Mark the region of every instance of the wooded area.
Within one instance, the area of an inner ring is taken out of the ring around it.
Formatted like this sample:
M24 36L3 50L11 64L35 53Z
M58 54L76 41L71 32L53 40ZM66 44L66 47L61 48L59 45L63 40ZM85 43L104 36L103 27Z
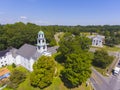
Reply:
M111 26L107 25L101 26L79 26L81 25L75 26L60 26L56 25L50 26L40 26L30 23L25 24L21 22L16 22L18 23L12 24L0 25L0 50L3 50L11 46L17 48L18 48L25 43L32 44L32 45L36 45L36 40L38 31L43 30L41 31L45 32L45 36L47 40L47 44L48 42L50 46L52 46L56 45L56 42L54 38L54 34L57 32L70 32L75 35L80 35L81 32L89 32L91 34L96 33L101 34L106 36L106 45L113 46L116 44L120 44L120 26L118 25Z

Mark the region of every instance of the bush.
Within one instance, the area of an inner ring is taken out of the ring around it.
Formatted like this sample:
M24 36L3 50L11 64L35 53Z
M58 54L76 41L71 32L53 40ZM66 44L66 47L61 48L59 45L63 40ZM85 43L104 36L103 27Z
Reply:
M110 64L111 64L114 58L113 57L108 55L107 51L103 50L97 50L96 52L95 50L94 56L93 65L104 69Z
M19 70L15 69L15 71L14 69L10 76L8 86L10 88L14 88L14 89L18 87L19 84L25 80L26 76L27 75L23 72Z

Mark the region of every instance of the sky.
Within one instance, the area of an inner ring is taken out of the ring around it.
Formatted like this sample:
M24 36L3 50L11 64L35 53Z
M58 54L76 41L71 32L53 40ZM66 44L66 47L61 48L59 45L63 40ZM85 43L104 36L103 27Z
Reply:
M27 23L28 22L34 23L40 25L120 25L120 0L0 0L0 24L14 23L19 21Z

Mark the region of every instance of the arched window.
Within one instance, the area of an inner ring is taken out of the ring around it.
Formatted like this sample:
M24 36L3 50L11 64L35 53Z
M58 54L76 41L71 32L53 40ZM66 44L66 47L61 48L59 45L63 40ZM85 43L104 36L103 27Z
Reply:
M44 43L46 41L44 40L41 42Z
M39 42L40 44L40 39Z

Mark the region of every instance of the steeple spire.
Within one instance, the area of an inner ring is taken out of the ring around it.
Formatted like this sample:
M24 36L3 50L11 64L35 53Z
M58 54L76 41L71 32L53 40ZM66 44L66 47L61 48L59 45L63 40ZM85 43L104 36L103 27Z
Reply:
M37 51L41 53L45 51L47 51L47 47L46 40L44 36L44 32L43 31L39 31L38 33L37 44Z

